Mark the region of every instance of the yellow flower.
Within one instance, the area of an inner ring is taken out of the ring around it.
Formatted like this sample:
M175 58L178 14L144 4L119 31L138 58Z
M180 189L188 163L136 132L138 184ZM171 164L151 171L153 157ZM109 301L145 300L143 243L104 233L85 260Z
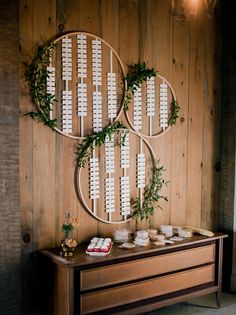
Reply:
M66 241L65 239L65 243L67 246L72 248L77 246L77 244L76 240L71 239L67 239Z
M78 228L79 224L79 220L78 217L76 217L72 216L71 219L71 223L74 228Z

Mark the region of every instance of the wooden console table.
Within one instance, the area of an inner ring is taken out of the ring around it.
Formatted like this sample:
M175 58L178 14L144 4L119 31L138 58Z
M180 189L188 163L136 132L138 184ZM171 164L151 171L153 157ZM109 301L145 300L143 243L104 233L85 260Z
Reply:
M220 306L222 267L223 239L228 235L217 234L213 237L195 236L186 240L162 247L154 245L147 247L137 247L129 250L121 249L114 245L109 256L101 257L92 257L85 254L86 245L80 245L78 250L72 258L60 258L58 249L45 250L39 253L45 264L44 266L42 281L44 288L49 288L50 295L48 301L47 313L51 315L100 314L141 314L165 306L187 300L191 298L215 292L218 307Z

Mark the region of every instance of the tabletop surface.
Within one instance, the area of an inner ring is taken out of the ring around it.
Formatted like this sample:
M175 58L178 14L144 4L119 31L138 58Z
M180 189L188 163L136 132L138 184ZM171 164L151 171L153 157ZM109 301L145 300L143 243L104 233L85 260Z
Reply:
M149 246L143 247L137 246L132 249L123 249L119 248L119 244L114 243L111 250L110 254L103 256L91 256L86 253L86 249L88 244L79 244L75 251L74 256L65 258L60 255L60 249L56 248L41 250L40 253L49 257L54 263L70 267L81 267L96 264L110 262L130 258L130 259L142 256L146 256L155 254L157 255L177 249L182 250L189 248L188 247L202 245L216 241L216 240L226 238L228 235L220 233L215 233L213 237L208 237L200 235L195 235L182 241L175 242L174 244L166 244L165 246L155 245L152 242Z

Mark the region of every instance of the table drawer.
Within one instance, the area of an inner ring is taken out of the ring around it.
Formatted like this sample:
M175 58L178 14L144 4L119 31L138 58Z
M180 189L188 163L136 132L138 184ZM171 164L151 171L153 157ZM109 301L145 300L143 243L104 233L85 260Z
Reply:
M168 275L139 282L110 289L98 291L98 292L81 295L81 313L86 314L97 311L130 303L144 299L150 298L185 289L206 283L212 282L214 279L214 265L210 265L201 267Z
M162 255L158 256L141 259L125 263L121 263L119 264L81 271L81 282L80 284L81 290L85 290L97 288L133 280L158 275L165 273L201 265L207 263L213 262L215 258L215 244L211 244L205 246Z

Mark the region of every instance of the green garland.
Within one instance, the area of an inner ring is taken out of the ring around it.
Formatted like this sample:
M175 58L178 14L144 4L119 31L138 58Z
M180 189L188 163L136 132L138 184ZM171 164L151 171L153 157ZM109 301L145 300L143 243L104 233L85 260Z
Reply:
M173 99L171 103L171 112L170 116L168 120L168 124L169 126L176 125L177 121L177 120L179 117L180 107L177 101Z
M132 98L132 96L137 89L141 86L141 84L149 78L156 76L157 72L153 68L151 69L147 69L146 63L141 63L143 64L134 64L129 66L129 70L126 77L124 78L127 82L127 88L125 92L125 94L123 102L123 107L125 111L127 111Z
M162 179L162 175L164 170L164 167L160 165L160 161L159 160L154 162L154 164L151 184L145 186L143 196L143 200L142 205L139 197L137 197L131 201L131 204L134 210L133 216L135 217L136 222L140 219L142 222L145 218L147 222L148 221L152 220L149 218L154 215L155 210L160 209L162 209L160 205L158 203L160 199L165 199L163 200L168 201L167 197L161 195L160 192L163 186L168 184L168 182Z
M129 66L129 71L125 79L127 82L127 87L123 101L123 107L125 111L127 111L133 95L136 90L140 87L142 83L146 81L150 78L157 75L157 71L153 69L155 68L149 69L147 68L146 63L141 63L143 64L134 64ZM179 117L180 106L179 106L177 101L173 98L171 104L171 108L169 117L168 121L168 125L171 126L176 124Z
M47 79L49 75L47 68L52 53L52 49L56 46L54 43L49 41L45 45L39 46L33 59L30 64L25 64L26 69L24 74L25 78L29 83L30 93L34 106L35 104L36 111L32 111L25 114L25 116L29 116L34 119L50 127L54 132L57 125L57 119L51 119L50 114L53 104L56 100L54 95L46 92ZM129 66L129 70L125 79L127 83L127 86L122 104L125 111L127 111L133 95L136 90L140 87L143 82L152 77L157 75L157 70L147 68L146 63L141 64L133 64ZM173 99L171 103L171 107L170 116L168 122L169 126L175 125L179 116L180 108L177 101Z
M88 161L91 156L91 154L92 150L96 147L98 147L105 143L105 141L107 137L111 140L112 134L121 132L120 131L120 129L126 129L126 125L125 127L121 122L117 121L111 125L102 129L101 131L95 134L87 136L82 142L78 145L76 153L77 166L80 167L84 167ZM123 145L125 138L126 133L121 139L121 141L116 145Z
M36 109L36 111L32 111L25 114L25 116L29 116L39 122L41 122L45 125L47 125L54 131L57 125L57 119L50 119L50 113L52 110L52 106L56 96L46 92L47 79L49 74L47 67L49 63L49 60L52 54L52 50L55 46L54 42L49 42L42 46L39 46L35 55L31 63L29 64L25 64L25 71L24 75L25 79L29 82L29 90L31 98Z

